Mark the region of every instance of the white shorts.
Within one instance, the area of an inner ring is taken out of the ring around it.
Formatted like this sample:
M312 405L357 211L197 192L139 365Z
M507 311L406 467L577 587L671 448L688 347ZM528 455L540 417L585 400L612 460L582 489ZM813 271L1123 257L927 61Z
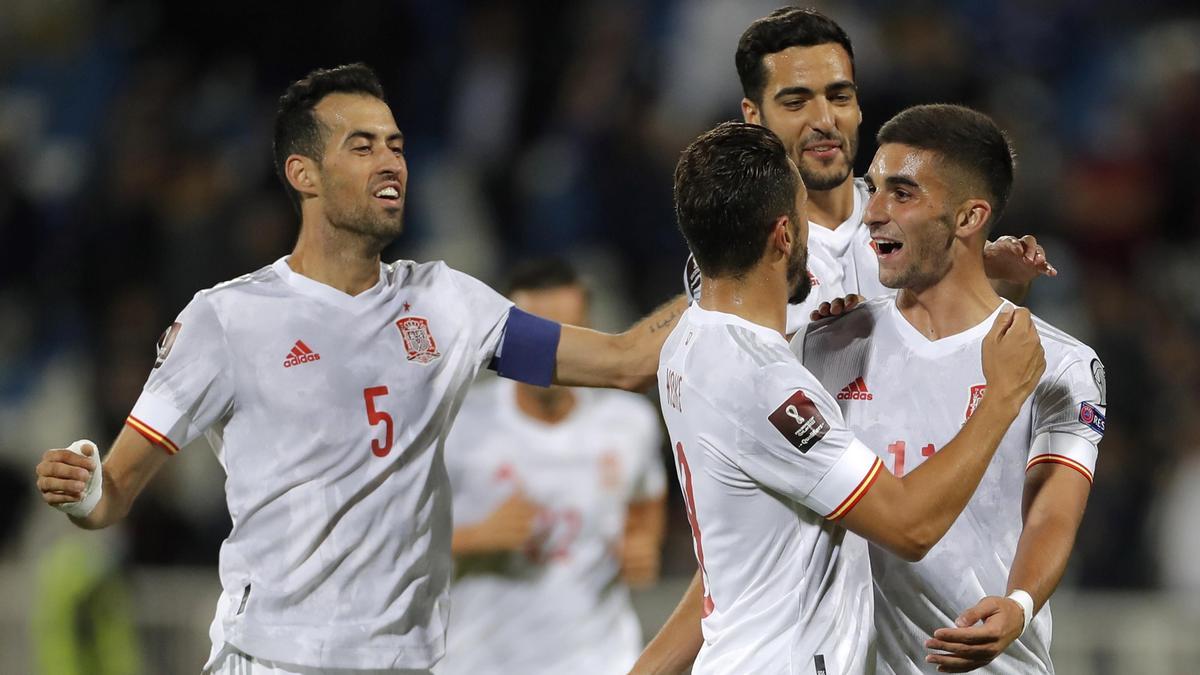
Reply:
M205 671L205 675L431 675L429 670L372 669L368 670L358 669L318 668L293 665L257 659L226 646L224 653L217 658L213 666Z

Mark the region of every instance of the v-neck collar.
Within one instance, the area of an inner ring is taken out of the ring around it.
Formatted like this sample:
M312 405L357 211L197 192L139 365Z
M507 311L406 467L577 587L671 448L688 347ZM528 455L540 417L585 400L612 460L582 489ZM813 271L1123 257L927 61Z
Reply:
M933 340L929 339L913 326L899 309L895 300L889 303L889 310L892 320L901 339L910 349L920 355L936 357L950 353L967 344L978 341L987 334L1000 312L1006 307L1011 306L1010 302L1002 299L1001 303L989 316L979 323L961 332Z
M288 263L290 254L277 260L272 264L272 268L286 284L301 294L354 313L371 306L392 282L386 266L380 262L379 279L371 288L353 296L333 287L310 278L294 271Z

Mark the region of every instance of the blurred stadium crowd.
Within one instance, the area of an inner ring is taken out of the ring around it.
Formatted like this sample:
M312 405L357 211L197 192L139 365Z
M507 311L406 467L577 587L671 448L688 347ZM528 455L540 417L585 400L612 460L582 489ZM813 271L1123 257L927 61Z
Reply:
M286 85L314 67L363 60L381 74L406 141L410 171L407 231L389 257L439 258L497 285L513 262L531 256L562 253L580 265L596 288L598 326L616 328L679 290L684 246L674 227L670 177L681 147L717 121L737 117L741 95L732 62L737 38L748 23L778 6L779 0L544 1L292 3L159 3L146 0L6 0L0 4L0 502L0 561L33 565L47 530L68 531L65 519L37 504L31 471L42 451L87 436L106 444L116 435L153 362L154 341L196 290L265 265L290 250L297 223L270 168L270 125L275 101ZM990 113L1012 134L1020 159L1014 198L996 234L1036 234L1061 275L1036 282L1028 303L1039 314L1093 346L1108 366L1110 421L1087 514L1065 585L1078 588L1173 589L1200 596L1200 489L1200 268L1193 246L1200 242L1200 12L1185 3L973 0L956 3L816 3L854 39L864 120L858 167L873 155L875 130L901 107L923 102L962 102ZM220 470L205 447L179 458L148 490L118 536L119 558L131 565L213 565L227 526ZM672 497L666 572L689 575L695 565L679 499Z

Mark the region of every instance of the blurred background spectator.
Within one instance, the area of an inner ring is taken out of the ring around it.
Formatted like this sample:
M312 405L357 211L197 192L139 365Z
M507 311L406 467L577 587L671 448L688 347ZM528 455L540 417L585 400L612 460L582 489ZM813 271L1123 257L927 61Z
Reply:
M363 0L352 3L162 3L151 0L6 0L0 4L0 487L0 559L23 575L69 527L61 516L35 503L31 470L42 450L88 436L106 445L118 431L152 364L155 339L195 291L270 263L290 250L297 224L270 167L270 130L275 101L286 85L316 67L363 60L379 72L407 143L410 172L406 233L387 255L420 260L438 258L488 281L497 281L514 261L531 255L566 254L592 279L599 327L618 328L678 291L685 248L674 227L670 178L680 148L718 121L739 116L740 91L733 65L733 50L744 27L779 4L762 0L474 1ZM996 234L1035 233L1062 274L1036 283L1029 302L1034 311L1093 346L1108 367L1109 422L1090 504L1064 587L1084 589L1169 589L1200 599L1195 523L1200 522L1200 270L1194 251L1200 229L1200 12L1192 3L976 0L955 1L813 3L843 25L855 43L863 118L860 172L874 152L873 133L896 111L911 104L942 101L968 104L990 113L1010 132L1020 156L1016 192ZM148 489L108 550L127 566L213 566L227 527L220 469L205 446L185 450ZM664 563L669 574L689 575L695 564L678 499Z

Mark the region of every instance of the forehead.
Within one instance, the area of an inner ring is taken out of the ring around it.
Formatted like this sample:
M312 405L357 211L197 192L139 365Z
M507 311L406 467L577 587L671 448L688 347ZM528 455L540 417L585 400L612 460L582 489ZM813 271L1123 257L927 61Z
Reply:
M388 105L375 97L362 94L334 93L323 98L314 108L317 119L331 132L331 140L338 141L351 133L363 131L375 134L385 138L399 132L398 128Z
M841 81L854 82L849 55L842 46L835 43L828 43L814 46L792 46L764 57L763 62L767 76L767 95L780 88L792 86L802 86L812 89L822 89L830 83Z
M880 146L873 159L867 174L878 187L889 178L902 177L910 179L923 186L934 187L945 187L947 179L944 164L936 152L898 143L886 143Z

